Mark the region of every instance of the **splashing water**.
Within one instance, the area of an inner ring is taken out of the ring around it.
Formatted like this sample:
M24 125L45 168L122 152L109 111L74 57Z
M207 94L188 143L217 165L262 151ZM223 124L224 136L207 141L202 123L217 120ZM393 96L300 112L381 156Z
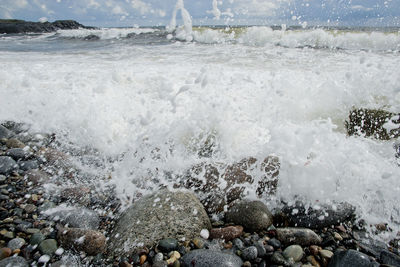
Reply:
M178 39L185 40L189 42L193 40L192 31L192 21L191 17L189 13L184 7L184 1L182 0L177 0L177 2L173 11L173 12L170 23L167 28L167 29L170 33L176 29L176 22L177 12L180 10L184 25L183 30L178 30L176 36Z

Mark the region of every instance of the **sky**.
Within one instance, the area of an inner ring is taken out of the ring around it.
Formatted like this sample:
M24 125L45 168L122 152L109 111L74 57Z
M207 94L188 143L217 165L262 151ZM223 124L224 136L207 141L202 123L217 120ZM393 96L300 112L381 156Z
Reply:
M189 12L194 25L278 25L282 24L293 25L328 25L351 26L400 26L400 0L0 0L0 18L6 19L11 18L33 21L52 21L62 19L72 19L89 26L109 27L132 26L160 26L168 25L171 19L174 8L176 4L183 1L184 8ZM178 12L177 23L182 23L180 12Z

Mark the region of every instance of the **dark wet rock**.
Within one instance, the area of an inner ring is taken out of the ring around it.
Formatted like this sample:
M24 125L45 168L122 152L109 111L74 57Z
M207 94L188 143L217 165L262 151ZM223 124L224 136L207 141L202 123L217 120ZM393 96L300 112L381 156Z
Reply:
M22 257L18 256L12 256L14 257L9 257L4 259L0 261L0 267L29 267L29 265L27 261Z
M272 215L266 205L260 201L254 201L242 200L242 201L235 203L228 211L225 216L226 222L232 222L238 225L242 225L247 231L255 232L267 229L272 225Z
M380 255L379 260L380 258L381 263L396 266L400 266L400 256L397 255L389 251L385 250L381 252Z
M314 207L306 207L302 202L296 202L296 204L292 206L285 206L282 211L288 219L290 226L303 227L315 229L321 229L325 227L330 227L333 225L337 225L344 222L355 219L355 207L347 203L341 203L329 206L327 205L319 205L318 208Z
M29 150L30 149L18 148L12 148L6 151L6 155L11 157L15 160L25 159L29 158L32 154Z
M185 175L181 180L184 184L176 185L185 187L195 192L206 209L208 213L218 213L224 211L224 206L233 202L244 198L246 194L245 189L245 184L251 184L255 183L255 178L250 175L251 172L262 173L258 179L258 183L256 191L259 196L264 195L270 195L275 193L277 184L280 165L279 159L273 156L269 156L261 162L254 158L246 158L237 163L228 165L213 163L203 163L193 166ZM227 183L223 190L218 186L222 183Z
M13 171L18 169L18 165L11 157L5 156L0 156L0 174L4 174L5 175L9 174Z
M277 239L282 243L285 245L297 244L303 246L307 246L315 244L320 244L322 241L320 237L313 231L309 229L305 228L292 228L288 227L290 228L278 228L276 229Z
M245 246L244 245L243 241L238 238L236 238L233 240L233 244L237 249L241 250L244 249Z
M269 240L268 239L267 244L268 244L272 246L273 248L278 249L282 247L280 246L282 246L280 241L275 238L273 238Z
M102 253L106 250L106 238L103 234L98 231L91 230L87 229L71 228L61 228L58 232L58 239L63 247L71 249L73 248L79 251L83 251L89 255L96 255Z
M19 161L18 164L20 169L26 171L34 169L38 169L39 167L38 161L36 160L29 160L25 161Z
M370 261L370 260L366 254L351 249L349 250L337 250L329 262L328 267L345 267L356 266L371 267L375 265Z
M199 235L202 229L211 229L211 224L207 214L203 207L194 194L187 192L172 192L165 190L160 191L160 192L143 197L126 210L118 220L115 226L110 239L110 249L115 253L131 253L139 247L156 245L159 240L172 237L178 239L185 238L185 240L190 240Z
M0 125L0 139L8 139L13 136L16 135L11 131L7 129L7 128L2 125Z
M72 228L95 229L99 228L100 218L96 212L82 207L78 207L74 206L69 207L62 205L62 206L51 208L43 212L43 214L48 216L52 220L59 221L67 225Z
M167 238L159 241L158 246L159 249L164 252L169 252L175 250L177 250L176 249L178 245L178 241L176 239L172 238Z
M100 40L100 37L96 35L92 34L90 35L88 35L84 37L84 40L89 41L93 41Z
M46 239L41 242L40 243L38 247L42 254L52 255L57 249L58 248L57 243L58 242L54 239Z
M39 244L47 238L41 233L40 232L32 234L31 238L30 239L30 244L33 245L37 245Z
M27 124L14 122L15 121L7 121L1 124L1 125L8 129L9 130L16 134L19 134L23 132L27 132L30 128L31 127Z
M19 20L6 20L0 19L0 33L4 33L8 34L15 33L36 33L51 32L56 31L62 29L69 29L88 28L92 27L87 27L75 21L71 20L59 20L52 23L48 22L40 23L42 22L34 22Z
M188 253L182 258L182 262L184 267L207 267L211 266L228 267L241 267L243 263L241 259L238 256L221 252L210 250L206 250L200 249L202 250L194 250Z
M382 140L387 140L399 137L400 135L400 114L397 114L390 112L382 110L366 109L355 109L350 112L348 121L346 121L346 125L347 131L349 135L361 135L367 137L371 137Z
M262 258L263 257L267 254L267 251L262 241L257 241L254 245L257 249L257 253L258 257Z
M243 231L243 227L241 226L227 226L229 227L219 228L215 228L211 229L210 234L210 238L214 239L218 238L220 239L224 239L225 241L229 241L239 237L242 235Z
M254 246L250 246L242 250L242 255L241 255L244 260L252 260L256 259L258 255L258 251L256 247Z
M359 241L357 244L357 248L362 252L368 255L370 255L378 259L382 251L384 251L388 249L387 245L385 243L377 241L378 240L369 239L371 240L367 240Z

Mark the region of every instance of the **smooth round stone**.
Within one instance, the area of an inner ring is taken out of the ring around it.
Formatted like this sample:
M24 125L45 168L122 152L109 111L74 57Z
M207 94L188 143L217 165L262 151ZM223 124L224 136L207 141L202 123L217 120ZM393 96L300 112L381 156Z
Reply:
M31 204L27 204L24 208L24 210L28 213L32 213L36 211L37 209L37 207L35 205Z
M258 251L256 247L255 246L251 246L242 250L242 258L246 260L252 260L256 259L258 255Z
M9 257L4 259L0 261L0 267L29 267L29 265L25 259L19 256L14 256L16 257Z
M30 244L33 245L37 245L39 244L47 238L40 232L37 233L35 233L31 236L30 240Z
M195 246L198 249L202 249L204 247L204 243L205 243L203 239L199 238L194 238L192 241L192 242Z
M257 256L261 258L263 258L266 254L267 252L265 247L262 241L259 241L254 244L254 245L257 249Z
M297 245L290 245L292 246L288 246L283 252L283 256L287 259L293 258L293 261L297 262L301 260L304 254L304 252L301 246Z
M242 240L238 238L236 238L233 240L233 244L237 249L242 250L244 249L244 244Z
M50 256L48 255L43 255L38 259L38 263L44 263L44 264L50 261Z
M0 182L2 182L6 181L6 176L2 175L0 175Z
M0 156L0 174L8 174L12 172L13 171L18 169L18 165L11 157L5 156Z
M11 240L10 240L7 245L7 246L13 251L17 249L19 249L26 243L24 239L20 238L15 238Z
M161 253L157 253L154 257L153 262L159 262L163 261L164 255Z
M177 250L176 249L178 245L178 241L176 239L172 238L168 238L160 240L158 244L158 248L164 252L169 252L175 250Z
M210 267L208 266L229 267L241 267L243 263L241 259L235 255L212 250L198 249L199 250L194 250L186 254L182 259L183 266ZM195 265L192 264L195 263Z
M351 249L349 250L337 250L329 262L328 267L336 267L355 266L371 267L375 265L370 261L368 256L365 254Z
M4 247L5 248L1 248L0 251L0 260L1 260L8 257L12 254L12 250L10 248Z
M328 259L332 258L333 254L334 253L328 250L320 250L319 253L322 258Z
M58 242L54 239L47 239L43 241L39 244L39 247L38 247L42 254L52 255L57 249L58 248L57 243Z
M27 158L29 157L31 153L29 151L22 148L12 148L6 151L6 155L7 155L11 157L16 160L21 159Z

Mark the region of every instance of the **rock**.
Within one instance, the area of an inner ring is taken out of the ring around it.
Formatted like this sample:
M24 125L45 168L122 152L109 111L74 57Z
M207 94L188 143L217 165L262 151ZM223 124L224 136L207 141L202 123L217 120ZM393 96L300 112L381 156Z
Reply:
M0 261L0 267L29 267L29 265L27 261L22 257L18 256L12 256L14 257L9 257L4 259Z
M201 238L196 237L196 238L193 239L192 242L194 244L195 248L200 249L202 249L204 247L205 243L203 239Z
M26 204L23 209L28 213L32 213L36 211L37 209L37 207L35 205L31 204Z
M32 234L31 238L30 239L30 244L33 245L37 245L41 243L42 241L46 239L46 237L41 233L40 232Z
M70 156L62 152L55 149L50 148L46 147L48 148L43 148L39 150L36 154L37 158L43 163L45 163L52 166L63 169L70 169L72 166Z
M224 239L225 241L229 241L239 237L242 235L243 231L243 227L241 226L227 226L229 227L219 228L215 228L211 229L210 233L210 237L213 239Z
M8 148L23 148L27 146L19 140L15 138L11 138L9 139L5 142L5 143Z
M6 151L6 155L12 157L14 160L25 159L29 158L32 154L29 150L22 148L11 148Z
M320 250L319 253L321 257L327 259L331 259L333 255L333 252L332 252L328 250Z
M183 266L190 267L207 267L211 266L226 267L241 267L243 263L241 259L238 256L221 252L210 250L198 249L200 250L194 250L186 254L182 259Z
M277 228L276 230L277 238L279 241L285 245L296 244L303 246L307 246L315 244L320 244L322 241L320 237L313 231L309 229L305 228Z
M367 137L371 137L382 140L387 140L399 137L400 135L400 114L397 114L382 110L366 109L355 109L350 112L349 119L346 124L347 131L349 135L361 135Z
M241 255L244 260L251 260L249 261L256 259L258 255L258 251L256 247L254 246L250 246L242 250L242 255Z
M159 249L164 252L168 252L176 250L178 246L178 241L176 239L172 238L167 238L159 241L158 246Z
M38 161L36 160L27 160L25 161L20 161L18 162L19 168L25 171L31 170L34 169L38 169L39 167Z
M265 247L263 242L261 241L259 241L254 244L254 245L257 249L257 255L259 258L263 258L267 253L267 251Z
M280 246L282 246L280 241L275 238L271 238L271 239L267 241L267 244L271 245L273 248L278 249L282 247Z
M13 171L18 169L18 165L11 157L5 156L0 156L0 174L4 174L5 175L9 174Z
M242 250L245 248L244 244L242 240L238 238L236 238L233 240L233 244L237 249Z
M11 131L7 129L7 128L2 125L0 125L0 139L8 139L13 136L16 135Z
M76 228L91 229L95 230L99 227L100 219L97 213L91 210L85 208L74 206L69 207L64 205L60 205L60 206L53 208L48 209L42 213L48 216L52 220L59 221L67 225L72 228Z
M58 239L63 247L69 249L73 248L79 251L83 251L90 255L96 255L105 252L106 248L106 238L103 234L98 231L91 230L87 229L71 228L63 228L58 231Z
M272 262L279 265L285 266L289 266L294 262L288 260L283 256L281 252L274 252L272 256L271 257L271 262Z
M296 204L292 206L286 206L281 210L287 217L289 221L290 226L311 228L316 229L321 229L326 227L330 227L333 225L337 225L343 222L355 219L355 207L347 203L341 203L330 206L324 205L316 207L310 207L306 208L304 204L300 202L296 202Z
M300 261L303 257L304 256L304 252L301 246L297 245L289 245L283 252L283 256L287 259L291 259L295 262L296 262Z
M396 266L400 266L400 256L397 255L386 250L385 250L380 253L380 261L384 264L386 264Z
M20 20L6 19L0 19L0 33L4 33L8 34L15 33L33 33L31 32L38 33L51 32L56 31L60 29L69 29L88 28L92 27L87 27L75 21L71 20L62 20L54 21L53 23L47 22L41 23L43 22L33 22Z
M278 157L269 156L261 162L254 158L247 158L231 165L226 165L214 163L202 163L194 166L186 172L186 174L179 180L183 183L175 186L180 187L182 186L194 191L206 209L208 213L219 213L224 210L224 206L233 202L233 201L242 199L245 195L245 185L255 183L256 179L249 174L250 172L262 173L257 179L258 182L256 191L259 196L274 194L276 190L280 165ZM221 183L225 185L224 188L219 187ZM220 170L224 170L222 173Z
M126 210L118 220L111 235L110 242L110 247L116 253L131 253L140 247L156 245L159 240L172 237L178 239L190 240L198 236L202 229L210 229L211 225L208 216L200 202L193 193L185 192L172 192L163 190L157 193L143 197Z
M253 201L243 200L234 204L228 211L225 216L226 222L232 222L238 225L242 225L245 229L252 232L256 232L267 229L272 225L272 215L265 204L260 201Z
M13 251L17 249L19 249L23 246L25 245L25 240L21 238L15 238L13 239L8 242L7 247L11 249Z
M78 186L76 187L65 188L61 191L60 195L63 200L67 200L76 202L82 205L89 205L91 196L90 195L91 191L89 187L82 186Z
M0 234L4 237L8 239L13 239L14 237L14 233L10 231L8 231L5 229L4 229L0 231Z
M7 247L4 247L0 249L0 260L4 260L3 259L8 257L11 256L12 252L12 250L11 249Z
M328 267L342 267L355 266L372 267L374 266L369 259L368 256L362 253L355 250L349 249L351 250L338 250L340 249L336 250L333 256L329 262Z
M23 132L27 132L30 128L31 127L27 124L14 122L12 121L7 121L1 124L1 125L5 127L9 130L16 134L22 133Z
M58 242L54 239L46 239L41 242L38 247L42 254L52 255L57 249L58 248L57 243Z
M35 185L47 183L50 179L50 176L46 173L40 170L34 169L26 172L24 177L30 182L31 182Z

